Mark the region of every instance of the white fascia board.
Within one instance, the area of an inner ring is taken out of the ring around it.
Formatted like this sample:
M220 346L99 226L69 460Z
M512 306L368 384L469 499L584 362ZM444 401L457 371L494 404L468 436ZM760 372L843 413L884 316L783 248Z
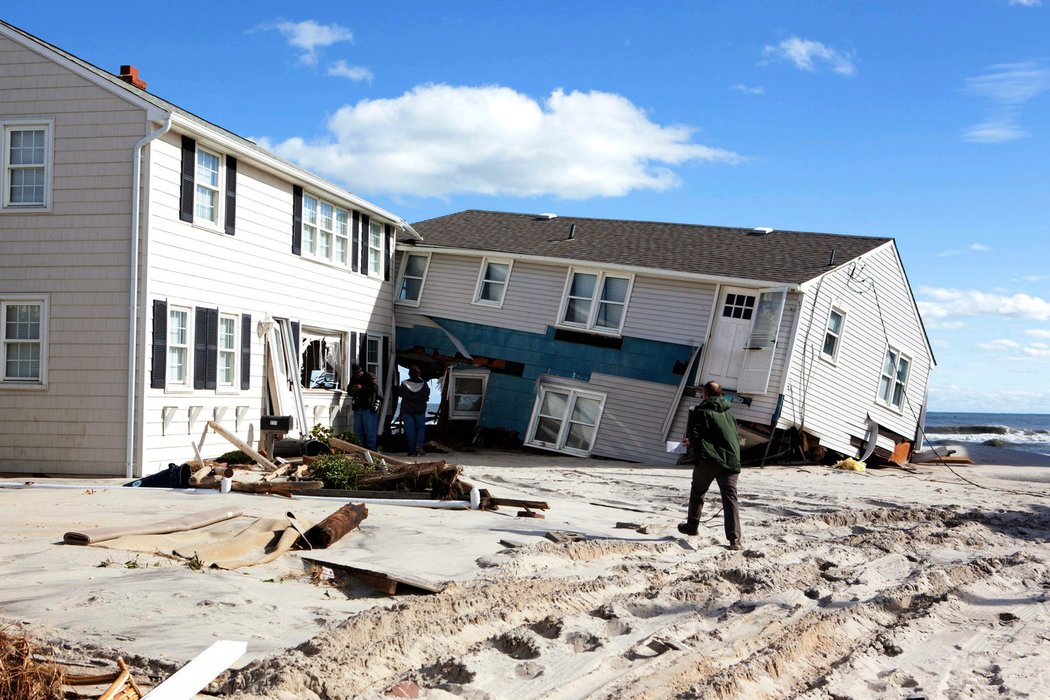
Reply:
M511 259L546 264L598 268L605 270L612 270L660 278L708 282L732 286L759 288L785 288L790 291L799 291L800 284L781 281L731 277L669 270L658 268L592 261L582 259L520 254L501 251L484 251L436 246L418 245L409 245L397 243L397 250L410 252L415 250L471 257L497 256Z
M190 119L175 111L172 115L173 126L180 131L195 135L213 144L224 152L239 156L249 160L255 165L274 174L302 185L306 188L325 195L363 211L374 217L402 228L407 226L403 219L309 172L285 162L263 150L249 147L244 143L224 133L209 129L206 125Z
M139 108L143 109L146 113L146 122L162 122L167 118L168 112L136 94L131 90L118 85L56 52L50 48L17 31L12 30L0 24L0 33L25 48L36 53L70 71L101 88Z

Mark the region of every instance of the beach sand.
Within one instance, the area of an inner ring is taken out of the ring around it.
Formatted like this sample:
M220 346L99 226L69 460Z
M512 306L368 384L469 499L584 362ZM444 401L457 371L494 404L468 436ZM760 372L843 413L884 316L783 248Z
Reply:
M464 467L464 478L500 497L544 500L551 506L544 519L516 517L517 507L492 512L454 511L373 505L361 527L318 555L332 562L421 578L447 587L439 594L380 594L359 581L341 587L314 580L297 551L264 565L230 571L193 569L171 558L110 548L62 545L63 533L81 528L151 522L218 507L237 507L253 517L277 517L287 512L317 522L339 507L339 503L243 494L193 494L171 490L102 488L120 481L37 480L39 484L74 484L77 488L0 488L0 624L18 623L34 638L54 645L59 661L82 664L81 673L112 670L120 654L143 686L161 681L218 639L247 641L248 651L213 688L230 698L377 698L402 681L416 683L422 698L770 698L1043 697L1050 686L1050 458L984 446L968 448L975 465L926 465L855 472L814 465L747 468L740 478L745 550L726 549L716 486L709 492L700 536L681 537L674 526L683 519L690 470L496 450L443 455ZM580 533L582 541L557 544L544 537L549 530Z

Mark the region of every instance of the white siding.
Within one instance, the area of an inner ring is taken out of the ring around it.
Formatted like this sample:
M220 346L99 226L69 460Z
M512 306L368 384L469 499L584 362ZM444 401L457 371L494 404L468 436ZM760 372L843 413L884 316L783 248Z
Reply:
M595 373L584 387L588 390L604 392L607 396L601 421L592 452L596 456L654 464L677 464L678 455L667 453L662 434L662 428L667 412L672 406L678 387L662 384L635 380Z
M92 475L124 473L125 455L129 235L132 147L148 131L143 111L5 37L0 37L0 117L37 117L54 119L53 202L51 211L25 214L0 213L0 297L5 293L50 293L48 384L45 390L16 390L0 386L0 471L67 473Z
M909 438L914 434L932 365L932 360L895 247L892 242L806 286L802 309L802 319L794 348L795 355L784 391L786 399L779 427L796 425L821 438L821 445L847 455L857 455L857 449L850 444L850 436L864 438L869 414L881 426ZM911 357L912 365L903 411L897 411L875 401L887 342ZM821 357L828 312L832 304L846 310L846 320L837 362L833 364ZM880 439L879 446L890 450L894 445L887 439Z

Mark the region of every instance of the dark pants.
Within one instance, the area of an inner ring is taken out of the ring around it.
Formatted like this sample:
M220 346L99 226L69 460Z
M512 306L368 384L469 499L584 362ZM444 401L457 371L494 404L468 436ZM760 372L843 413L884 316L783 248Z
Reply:
M425 443L425 424L426 418L425 414L406 414L402 413L402 416L407 446L407 453L411 455L416 453L417 448L422 448Z
M687 519L690 524L699 523L703 507L704 498L712 482L717 481L721 496L723 507L725 536L731 543L741 539L741 530L737 492L737 482L739 474L723 468L716 463L704 460L698 460L693 471Z

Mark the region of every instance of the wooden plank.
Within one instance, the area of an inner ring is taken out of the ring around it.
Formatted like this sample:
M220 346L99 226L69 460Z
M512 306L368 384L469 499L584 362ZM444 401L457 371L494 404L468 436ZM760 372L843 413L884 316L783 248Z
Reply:
M398 582L413 588L432 593L440 593L446 588L444 584L438 584L406 574L395 574L346 564L331 562L307 556L300 555L301 559L320 566L325 566L360 578L371 585L389 594L395 594Z
M197 693L244 654L247 649L247 643L238 641L218 640L178 671L148 693L146 697L150 700L187 700L195 697Z
M549 531L543 536L552 541L561 544L573 542L578 542L586 540L586 538L582 533L563 531Z
M377 462L383 460L392 465L412 465L414 463L398 459L385 455L337 438L329 438L328 442L330 447L337 449L343 452L353 453L370 456L373 461Z
M525 508L535 510L547 510L550 508L548 502L493 497L489 499L489 503L500 506L504 506Z
M241 440L235 435L226 430L212 419L207 422L209 427L254 460L268 471L275 471L277 466Z
M306 494L315 495L323 486L323 481L266 481L248 482L232 481L232 491L248 493Z

